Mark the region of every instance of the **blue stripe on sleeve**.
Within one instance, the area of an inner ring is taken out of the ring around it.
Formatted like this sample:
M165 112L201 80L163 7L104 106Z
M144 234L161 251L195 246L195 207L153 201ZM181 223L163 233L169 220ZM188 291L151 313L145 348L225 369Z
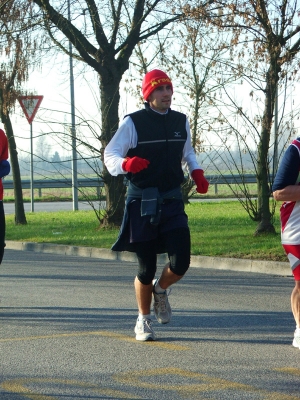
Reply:
M299 173L300 162L299 151L294 145L290 145L286 151L281 162L273 183L272 187L272 191L283 189L285 187L291 185L295 185L297 181Z

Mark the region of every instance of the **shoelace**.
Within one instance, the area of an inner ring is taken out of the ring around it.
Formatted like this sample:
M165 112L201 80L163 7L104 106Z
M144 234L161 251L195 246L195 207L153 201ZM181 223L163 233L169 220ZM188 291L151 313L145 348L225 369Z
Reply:
M155 294L158 295L165 295L166 294L168 296L171 294L172 290L172 288L168 288L170 289L166 289L164 292L164 293L158 293L154 291Z
M159 303L161 308L161 311L164 312L166 311L166 300L167 298L170 294L172 290L172 288L171 288L162 293L154 293L159 297L159 301L156 303Z
M151 331L152 331L152 321L148 319L143 319L143 322L144 330Z

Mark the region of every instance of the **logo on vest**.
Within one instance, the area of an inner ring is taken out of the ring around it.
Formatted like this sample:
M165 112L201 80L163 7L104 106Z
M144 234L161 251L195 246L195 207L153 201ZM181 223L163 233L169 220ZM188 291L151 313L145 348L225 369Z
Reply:
M181 137L181 133L179 132L174 132L174 137L176 138L180 138Z

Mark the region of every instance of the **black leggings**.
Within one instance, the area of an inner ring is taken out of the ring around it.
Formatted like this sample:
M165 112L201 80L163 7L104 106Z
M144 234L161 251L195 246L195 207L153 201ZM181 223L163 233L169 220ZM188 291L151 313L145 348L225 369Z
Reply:
M1 264L3 257L5 245L5 217L3 205L3 201L0 201L0 264Z
M170 262L170 268L173 273L179 276L183 276L189 268L190 262L190 232L188 228L177 228L160 235L158 239L145 242L135 243L136 247L136 254L138 259L139 267L137 277L142 284L147 285L151 283L155 276L157 265L157 259L156 248L157 240L164 242L166 246L168 255Z

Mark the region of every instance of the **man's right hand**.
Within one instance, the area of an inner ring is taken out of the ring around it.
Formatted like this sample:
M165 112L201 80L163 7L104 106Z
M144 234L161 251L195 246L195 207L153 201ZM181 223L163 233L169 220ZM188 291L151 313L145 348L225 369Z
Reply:
M131 158L127 157L122 164L123 171L124 170L128 172L135 173L141 172L140 171L147 168L150 162L146 159L144 159L136 156Z

